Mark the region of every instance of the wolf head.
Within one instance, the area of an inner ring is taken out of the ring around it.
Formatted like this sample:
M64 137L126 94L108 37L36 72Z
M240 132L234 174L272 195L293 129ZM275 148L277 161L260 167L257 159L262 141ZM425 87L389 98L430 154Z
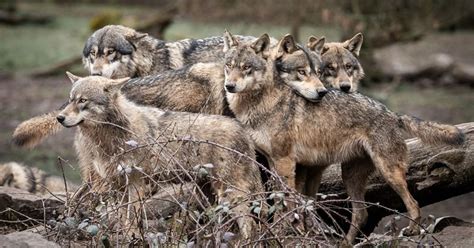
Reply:
M115 79L110 79L99 76L91 76L82 78L67 72L69 78L73 84L68 105L58 114L57 119L64 127L73 127L78 125L89 126L94 126L101 122L112 122L107 118L111 116L110 112L114 105L114 101L117 97L120 91L121 86L129 80L129 78Z
M83 63L85 67L90 73L91 75L102 76L109 78L121 78L134 76L137 72L137 68L134 63L133 59L139 43L143 38L147 37L147 34L138 32L133 29L118 25L108 25L94 32L87 40L83 50Z
M290 35L285 35L280 41L276 49L275 57L274 57L276 69L281 79L299 94L308 100L313 101L317 101L321 100L327 92L327 90L319 79L319 70L317 70L321 64L320 56L313 55L306 49L295 42L294 38ZM324 43L324 40L322 40L317 44L321 47Z
M246 92L259 89L265 80L265 76L267 72L267 60L269 57L269 49L270 41L269 37L266 33L252 43L241 43L227 31L224 34L224 46L223 50L225 54L225 64L224 68L225 78L225 90L231 93Z
M363 37L361 33L358 33L352 38L343 42L331 43L325 44L321 52L322 65L321 70L321 78L326 86L338 89L344 92L348 93L357 91L359 82L364 76L364 72L358 58L363 41Z
M230 93L235 93L246 92L260 89L266 83L273 78L273 73L277 73L281 79L298 93L310 100L319 100L327 92L314 71L311 60L306 51L300 46L296 44L292 36L288 35L283 38L275 48L270 49L270 41L269 37L266 33L252 43L246 44L238 42L227 30L224 35L225 71L225 89ZM276 71L272 71L275 65Z

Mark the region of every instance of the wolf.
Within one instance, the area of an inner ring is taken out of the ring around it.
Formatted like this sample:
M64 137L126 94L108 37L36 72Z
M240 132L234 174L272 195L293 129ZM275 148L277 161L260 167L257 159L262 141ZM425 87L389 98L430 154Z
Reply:
M177 69L190 64L222 61L223 57L223 40L222 36L211 37L202 39L186 39L173 42L167 42L137 31L131 28L119 25L109 25L95 31L88 39L83 49L82 56L83 65L91 75L100 75L109 78L116 79L126 77L141 77L158 74L165 71ZM247 36L236 36L236 38L242 41L250 41L255 40L255 37Z
M133 195L133 199L143 198L145 190L146 175L163 180L171 180L177 176L172 171L190 170L197 165L212 164L210 185L214 191L219 203L256 196L254 193L264 192L257 164L253 162L255 158L253 143L243 127L236 120L222 116L169 111L139 105L130 101L121 93L120 88L129 81L125 78L114 80L99 76L91 76L83 78L68 74L73 83L69 103L56 118L66 128L78 126L78 134L75 145L79 160L83 180L91 183L93 191L106 192L111 189L102 187L101 182L109 182L115 189L125 186L125 182L116 167L131 168L133 170L128 179L128 184L138 189ZM245 239L250 237L253 223L248 206L240 204L234 208L234 213L240 215L237 220L242 235ZM136 144L132 150L126 143L133 140Z
M320 56L317 56L317 49L310 53L307 49L295 42L293 36L287 35L281 42L287 52L281 55L274 68L272 68L272 73L278 73L284 82L297 94L310 101L319 101L328 92L319 78L320 75L314 69L321 65ZM248 89L240 88L246 85L235 83L245 79L249 81L256 82L262 81L266 71L265 64L261 61L255 61L252 63L244 61L236 55L232 60L226 59L224 70L225 78L225 88L227 92L240 91L245 91ZM230 32L226 31L224 34L225 43L223 49L224 52L228 52L230 47L234 47L238 44L245 44L256 51L261 51L261 56L265 61L270 60L274 53L283 53L279 50L277 50L270 37L266 34L264 34L251 44L242 42L235 38ZM317 46L322 47L325 40L321 40ZM234 68L239 68L242 70L231 70Z
M295 95L278 75L275 68L284 55L290 51L287 47L294 47L292 40L285 37L278 46L278 51L271 60L264 57L268 47L254 48L238 42L231 43L226 53L226 63L237 64L248 64L255 70L259 70L260 78L247 74L238 80L226 76L234 73L244 73L241 66L228 67L224 84L236 85L230 90L226 87L229 106L239 121L247 126L258 150L267 156L270 164L286 181L290 186L305 194L312 195L317 192L324 169L333 164L341 163L343 180L346 186L347 192L353 201L351 226L345 238L345 243L353 243L359 229L367 219L367 212L360 202L364 200L367 179L374 169L378 170L387 182L403 200L410 216L416 222L411 222L404 234L411 235L419 233L417 223L420 219L420 211L417 203L408 190L405 175L408 156L403 134L408 133L418 137L424 142L430 144L446 143L455 145L463 143L464 135L456 127L422 120L392 112L379 102L358 93L348 94L332 89L317 101L308 101ZM306 182L302 183L295 180L295 169L297 163L312 169L307 175Z
M223 65L219 63L199 63L186 66L177 70L167 71L161 74L138 78L133 78L128 80L121 89L122 93L130 100L139 104L157 107L169 110L220 115L231 115L225 99L225 91L223 87L224 76L223 71ZM57 122L56 117L61 110L57 110L49 113L32 118L21 123L15 130L13 136L13 142L18 145L26 147L33 147L38 144L45 138L61 130L62 126Z
M223 62L211 62L207 63L199 63L188 65L176 70L167 71L160 74L130 79L121 90L128 99L136 103L176 111L233 116L225 99ZM319 78L314 75L314 71L310 69L316 64L321 64L320 60L310 60L308 53L300 46L288 61L288 63L281 63L279 69L285 72L283 77L296 92L310 100L315 99L324 94L326 90ZM18 125L13 134L13 142L19 146L28 147L33 147L50 135L60 131L62 127L55 119L60 110L57 110L25 121ZM251 42L241 41L254 46L261 46L262 37ZM267 36L265 40L270 40L270 47L277 43ZM232 75L237 77L240 75Z
M63 178L51 175L35 167L26 166L15 162L9 162L7 163L0 164L0 186L12 187L24 190L34 194L44 195L54 191L56 193L61 192L66 192L65 186ZM80 187L74 183L67 182L68 191L74 191Z
M82 54L82 61L87 71L92 75L98 75L115 79L127 77L143 77L160 74L170 70L176 70L196 63L217 62L223 62L223 36L200 39L187 39L174 42L166 42L152 37L145 33L139 32L131 28L119 25L108 25L94 32L85 43ZM30 148L36 146L45 138L61 130L62 126L54 118L67 103L65 103L57 110L32 118L21 123L13 133L13 142L17 145ZM253 41L256 37L246 36L234 36L239 40L247 42ZM188 109L175 109L179 111L196 112ZM219 114L214 112L203 112L211 114ZM275 39L271 39L273 43L277 43ZM175 98L175 102L182 100ZM178 76L183 73L177 72Z
M316 44L321 40L326 38L322 37L319 39L313 36L310 37L307 44L308 49L315 53L315 56L321 56L322 63L320 68L315 68L315 70L320 70L321 79L327 88L335 88L347 93L356 92L359 87L360 81L364 76L364 71L359 59L359 55L363 40L363 35L359 33L350 39L343 42L335 42L325 43L322 48L323 49L317 50Z

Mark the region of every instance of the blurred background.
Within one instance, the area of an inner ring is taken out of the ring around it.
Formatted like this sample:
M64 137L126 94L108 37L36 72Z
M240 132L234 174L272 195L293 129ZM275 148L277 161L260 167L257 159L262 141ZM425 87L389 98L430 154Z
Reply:
M122 24L150 34L158 38L170 41L188 38L197 38L221 35L225 29L237 34L258 36L265 32L278 39L287 33L294 34L303 45L310 35L325 36L328 41L342 41L361 31L365 36L360 58L367 75L362 84L361 91L383 102L395 111L413 115L421 118L455 124L474 121L474 31L474 2L469 0L402 0L388 1L366 0L300 0L296 1L272 0L202 0L198 1L186 0L171 1L157 0L124 0L54 1L0 0L0 162L15 161L39 167L53 174L60 174L58 167L58 157L68 161L65 165L68 179L78 182L79 176L72 144L75 130L66 130L51 138L37 148L30 150L22 150L11 145L10 141L13 130L23 120L58 108L67 98L70 85L64 74L65 70L70 70L80 75L87 75L81 64L81 54L84 43L94 30L108 24ZM426 207L424 213L437 216L454 215L469 221L474 221L474 194L472 193Z

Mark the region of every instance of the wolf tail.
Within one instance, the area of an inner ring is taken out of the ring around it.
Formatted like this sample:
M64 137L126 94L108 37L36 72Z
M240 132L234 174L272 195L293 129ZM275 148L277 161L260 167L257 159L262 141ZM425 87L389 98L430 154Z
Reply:
M41 143L47 137L56 133L61 130L62 126L56 119L56 116L59 114L60 110L59 110L48 113L34 117L19 124L15 130L13 134L13 143L21 147L31 148Z
M463 143L465 139L465 134L461 130L456 127L452 125L440 124L435 122L427 121L422 120L411 116L405 115L400 115L399 120L403 129L407 131L408 133L421 139L424 143L429 144L444 144L459 145Z

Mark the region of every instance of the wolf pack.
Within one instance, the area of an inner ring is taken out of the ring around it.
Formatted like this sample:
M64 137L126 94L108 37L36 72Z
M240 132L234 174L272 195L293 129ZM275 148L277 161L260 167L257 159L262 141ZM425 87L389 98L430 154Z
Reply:
M364 38L360 33L343 42L326 42L325 38L309 37L307 44L299 44L291 34L277 39L264 34L259 37L234 35L225 30L223 36L167 42L124 26L110 25L97 30L87 40L82 52L84 65L90 76L80 77L67 72L67 76L72 83L68 101L59 109L27 120L19 125L14 132L13 141L19 146L32 148L61 129L76 127L75 147L83 182L90 184L92 192L104 192L127 185L138 189L130 193L133 199L141 199L148 191L152 191L149 175L167 176L157 172L177 167L191 169L197 165L209 165L213 180L209 183L217 202L256 197L255 192L265 192L260 166L256 163L256 152L267 160L269 170L273 171L292 189L301 194L315 198L325 169L331 166L340 166L344 183L352 205L351 225L342 242L352 245L368 217L363 202L369 176L376 170L404 202L411 222L404 232L405 236L419 234L420 209L417 202L409 192L405 177L407 167L408 151L404 139L407 133L430 145L442 144L459 145L464 141L464 134L454 126L427 121L393 112L381 103L358 92L358 86L365 73L358 58ZM241 239L251 239L255 222L254 218L249 217L250 206L240 205L234 209ZM2 184L16 182L10 175ZM125 181L122 171L127 169L129 173ZM228 190L229 185L233 185L239 190Z

